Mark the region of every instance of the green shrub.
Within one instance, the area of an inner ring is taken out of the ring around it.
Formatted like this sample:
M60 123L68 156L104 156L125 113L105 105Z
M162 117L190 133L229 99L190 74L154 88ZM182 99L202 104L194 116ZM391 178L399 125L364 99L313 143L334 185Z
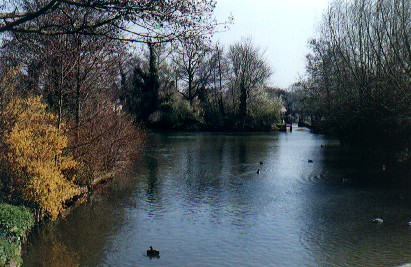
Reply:
M22 264L21 253L21 241L25 236L27 232L31 229L34 224L34 219L33 215L30 210L24 207L15 206L7 204L0 203L0 266L4 266L9 263L12 262L16 263L18 266Z
M9 262L13 262L17 264L18 266L22 264L21 253L21 246L19 241L14 242L10 240L5 237L0 235L0 266L6 266Z
M24 207L20 207L7 204L2 203L4 204L0 204L0 227L1 233L4 233L4 238L11 238L20 241L22 237L24 237L27 232L31 229L34 224L34 219L33 215L30 210Z

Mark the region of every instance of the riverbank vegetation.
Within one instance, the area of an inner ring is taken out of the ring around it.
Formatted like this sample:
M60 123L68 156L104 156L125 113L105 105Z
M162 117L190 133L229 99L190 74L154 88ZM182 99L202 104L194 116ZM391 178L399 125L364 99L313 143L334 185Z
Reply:
M0 209L10 215L0 219L2 228L25 223L25 227L18 236L6 234L17 231L14 227L0 237L0 264L19 263L20 241L35 221L54 220L71 204L89 193L97 186L107 180L125 173L139 153L147 128L197 130L269 130L279 117L282 99L267 92L267 82L272 72L264 57L264 51L252 43L251 39L244 39L226 48L209 40L219 26L226 26L230 22L219 23L212 17L216 2L211 0L197 1L101 1L66 1L42 0L38 1L7 1L0 5L0 56L2 63L0 67L0 200L6 203Z
M124 69L122 102L131 114L151 128L171 129L206 130L270 130L272 125L279 119L282 99L275 95L268 94L267 82L272 72L264 56L264 51L253 44L251 38L245 38L231 45L227 49L218 44L199 38L164 44L149 43L141 47L143 56L133 55Z
M392 155L398 160L409 159L411 128L411 108L409 104L411 99L411 33L410 29L411 21L411 2L406 0L394 1L384 1L367 0L363 1L333 1L323 16L318 35L309 42L311 52L307 57L307 76L298 84L301 103L305 112L312 115L315 125L323 131L336 135L344 143L375 151L388 158Z
M6 1L0 5L0 57L2 62L0 69L0 201L4 202L0 208L0 265L20 263L21 241L34 222L57 219L64 210L77 200L86 196L101 183L124 174L130 169L142 146L145 134L144 126L145 120L135 116L129 103L124 101L125 90L124 68L133 62L127 60L132 54L135 59L142 57L132 44L137 43L153 43L158 44L175 40L188 40L196 36L210 37L217 24L212 16L215 1L173 1L167 4L156 1L65 1L43 0L39 1ZM152 73L152 83L165 78L157 73ZM146 91L143 97L149 106L150 95L156 93Z

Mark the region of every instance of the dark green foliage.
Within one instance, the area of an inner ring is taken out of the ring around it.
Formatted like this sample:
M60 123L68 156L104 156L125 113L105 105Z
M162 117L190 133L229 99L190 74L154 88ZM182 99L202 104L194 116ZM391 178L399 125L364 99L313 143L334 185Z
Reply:
M0 228L2 232L5 237L14 239L21 240L29 230L33 227L34 223L34 219L33 215L30 210L24 207L20 207L7 204L2 203L4 204L0 204Z
M19 265L23 262L20 256L21 250L21 240L25 238L25 236L29 230L33 227L34 223L34 219L33 215L30 210L24 207L20 207L2 203L0 205L0 266L4 266L10 262L13 262Z
M5 238L5 237L0 235L0 266L6 266L10 261L14 262L18 265L21 265L22 261L21 256L20 258L21 249L20 242L14 242L9 239Z
M128 97L129 103L129 110L141 120L145 123L149 123L149 118L151 114L158 110L159 106L159 91L160 85L158 71L158 67L156 62L157 58L155 51L154 44L148 43L149 51L149 66L147 72L140 66L136 66L133 71L132 82L130 93Z

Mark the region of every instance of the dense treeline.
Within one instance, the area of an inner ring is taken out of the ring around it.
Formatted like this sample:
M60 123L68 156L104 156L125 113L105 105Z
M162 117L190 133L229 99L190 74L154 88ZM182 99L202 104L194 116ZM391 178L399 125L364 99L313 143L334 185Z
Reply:
M335 134L345 142L359 145L366 148L378 147L385 151L401 151L406 154L411 145L411 108L410 104L411 96L411 2L404 0L379 1L375 0L364 0L360 1L333 1L325 14L320 27L319 36L309 42L312 51L308 58L307 68L308 76L300 85L303 89L303 96L301 100L305 111L315 116L315 123L324 130Z
M279 119L279 113L282 103L281 98L267 94L267 81L272 73L260 48L253 45L251 39L244 39L230 46L227 51L221 45L197 38L166 44L147 43L146 48L142 48L144 57L134 56L127 64L124 71L124 84L122 101L127 109L139 119L151 127L173 129L242 130L270 130L272 125Z

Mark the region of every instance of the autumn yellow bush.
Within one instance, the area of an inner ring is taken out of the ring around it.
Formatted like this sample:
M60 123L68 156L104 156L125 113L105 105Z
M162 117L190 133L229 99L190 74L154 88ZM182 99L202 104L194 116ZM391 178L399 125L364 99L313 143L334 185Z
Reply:
M11 185L14 190L18 190L25 200L33 204L37 212L38 219L48 215L52 219L56 219L60 213L64 210L65 203L80 192L79 188L73 183L74 177L66 177L70 174L73 174L77 163L71 157L64 155L64 151L67 146L68 139L65 135L65 124L57 125L58 119L54 114L47 112L47 105L42 102L41 97L31 97L26 99L16 99L10 102L6 108L3 124L5 128L4 138L5 152L5 159L9 166L11 179Z

